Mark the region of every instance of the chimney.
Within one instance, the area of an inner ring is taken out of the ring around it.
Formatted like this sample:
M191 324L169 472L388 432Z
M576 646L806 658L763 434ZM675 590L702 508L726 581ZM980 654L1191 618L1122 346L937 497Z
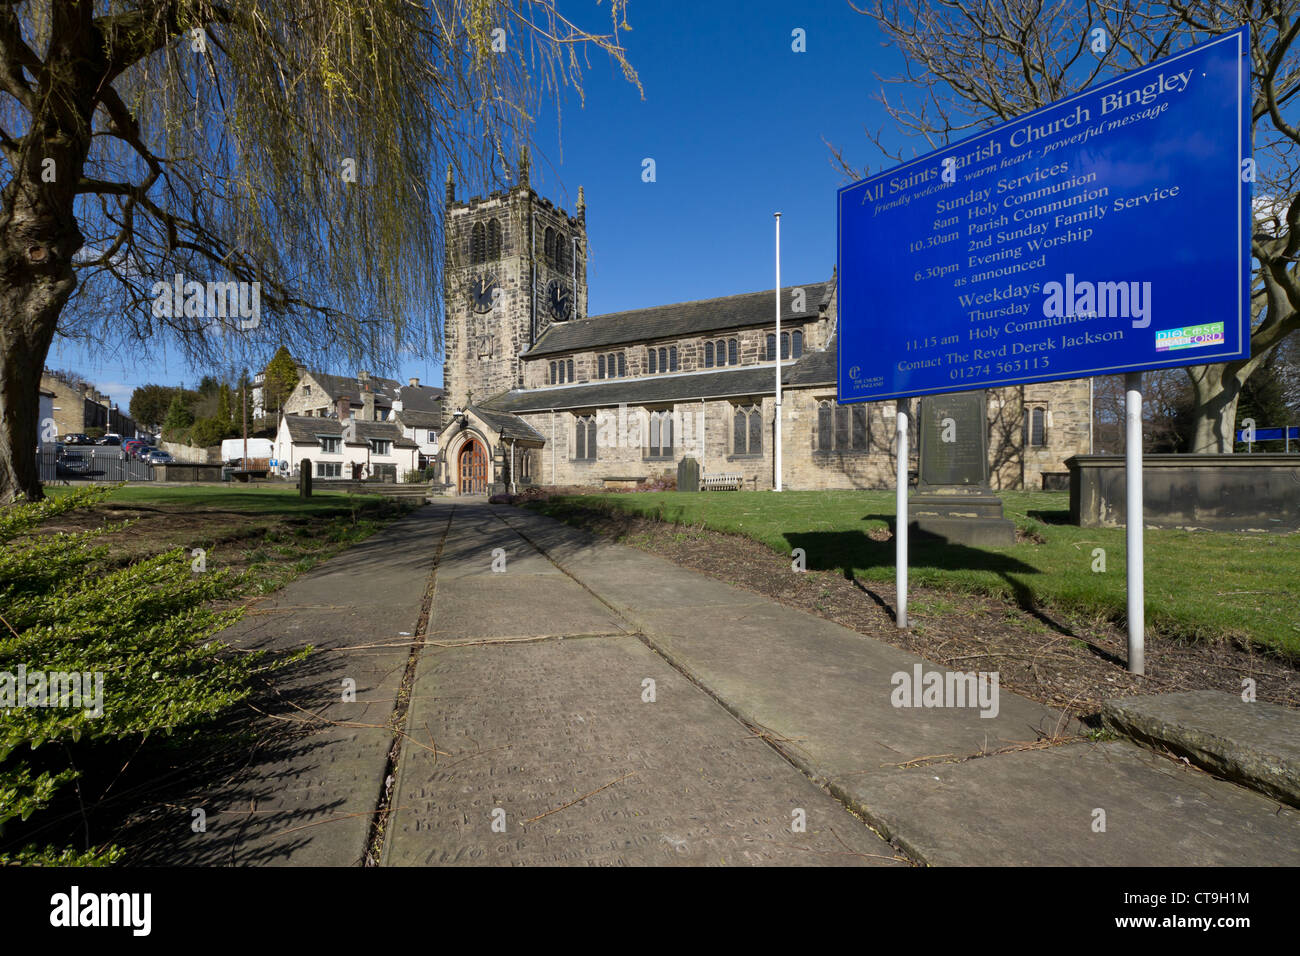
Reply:
M420 384L420 381L418 377L413 377L409 379L409 386L413 388L418 388Z
M362 410L360 420L368 422L376 421L373 389L370 384L370 374L366 371L362 371L357 374L361 387Z
M336 414L339 421L342 422L347 421L350 417L350 397L346 395L340 395L336 400Z

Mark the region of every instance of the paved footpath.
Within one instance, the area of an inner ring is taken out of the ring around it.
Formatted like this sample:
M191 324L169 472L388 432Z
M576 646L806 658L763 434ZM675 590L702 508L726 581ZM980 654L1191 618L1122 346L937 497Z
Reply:
M830 802L827 789L918 862L953 865L1131 865L1300 864L1300 815L1264 797L1119 740L1028 749L1037 739L1079 730L1046 707L1002 690L996 717L982 717L976 708L895 708L893 674L938 668L906 652L757 595L518 508L445 503L454 510L437 577L430 634L419 661L407 730L435 746L404 746L385 847L386 863L841 863L874 860L849 853L890 854L874 832ZM807 833L790 833L794 808L805 810ZM641 699L646 678L656 681L654 703ZM505 558L505 571L492 572L493 557ZM496 810L506 831L491 829Z
M1058 713L1003 690L995 718L971 708L895 708L892 675L940 669L914 655L714 579L517 508L447 500L420 509L276 593L222 637L241 646L288 649L310 643L323 649L277 684L278 698L243 769L197 791L177 813L171 863L356 865L364 861L381 792L391 788L391 812L383 836L382 862L391 865L471 864L842 865L973 864L1300 865L1300 814L1255 793L1123 742L1075 741L1045 749L1034 741L1075 731ZM414 643L418 644L399 763L391 781L389 728ZM191 833L189 805L208 813L207 832ZM356 701L342 700L340 686L355 680ZM419 625L432 587L431 611L423 636Z

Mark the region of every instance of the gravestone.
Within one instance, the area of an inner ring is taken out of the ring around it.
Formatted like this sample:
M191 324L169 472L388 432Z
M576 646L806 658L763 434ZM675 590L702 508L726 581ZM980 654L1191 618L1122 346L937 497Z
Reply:
M310 459L303 459L300 464L299 479L299 493L300 497L308 498L312 496L312 482L311 463Z
M679 463L677 471L677 491L698 492L700 485L700 470L699 463L693 458L688 456L683 458Z
M1004 517L1001 499L992 494L989 485L987 395L981 390L922 397L918 416L919 444L919 470L917 491L909 498L908 513L910 526L923 535L939 537L951 543L977 547L1014 545L1015 524Z

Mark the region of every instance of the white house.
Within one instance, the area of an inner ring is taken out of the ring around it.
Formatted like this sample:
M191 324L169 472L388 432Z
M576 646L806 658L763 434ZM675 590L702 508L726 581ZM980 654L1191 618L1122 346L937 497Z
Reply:
M304 458L310 460L313 478L363 480L369 478L392 481L401 481L406 472L419 468L419 446L405 435L395 422L369 422L350 417L344 420L300 415L284 415L281 420L274 443L275 471L284 476L297 476Z

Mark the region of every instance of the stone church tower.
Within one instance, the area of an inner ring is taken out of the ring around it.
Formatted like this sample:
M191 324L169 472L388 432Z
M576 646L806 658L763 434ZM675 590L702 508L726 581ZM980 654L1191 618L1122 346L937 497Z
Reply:
M521 154L518 183L509 189L458 203L449 166L446 182L444 424L458 411L524 384L522 353L526 352L552 323L587 317L585 200L581 188L575 217L536 194L529 184L528 153Z

